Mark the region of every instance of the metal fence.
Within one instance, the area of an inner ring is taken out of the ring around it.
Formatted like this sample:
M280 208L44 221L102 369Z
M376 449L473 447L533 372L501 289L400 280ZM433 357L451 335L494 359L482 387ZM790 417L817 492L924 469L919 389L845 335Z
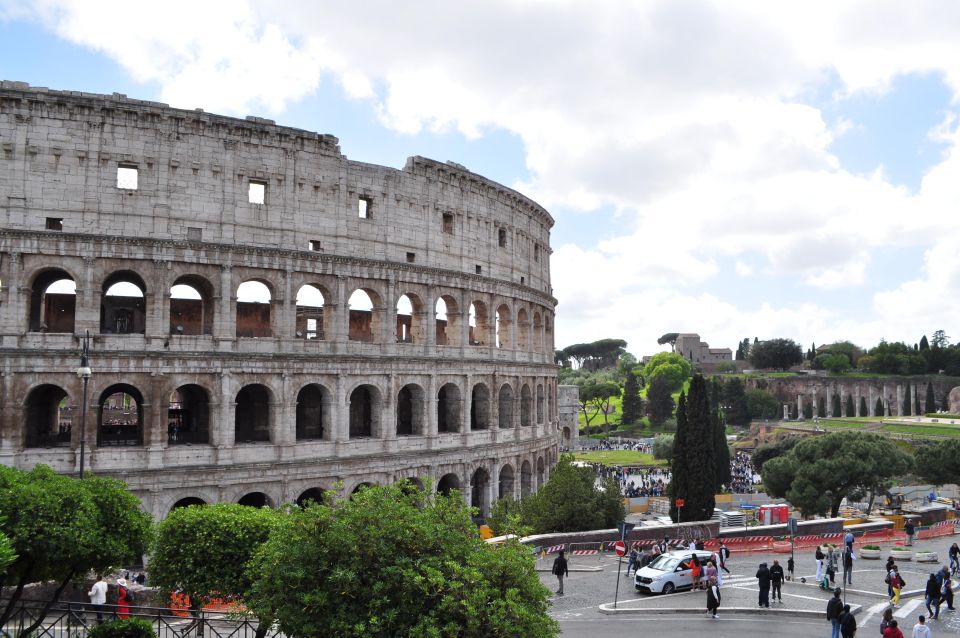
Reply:
M92 605L80 603L57 603L44 613L45 601L19 601L8 622L0 629L0 636L7 638L29 637L34 638L84 638L89 629L100 622L118 619L118 607L114 605L101 605L98 619L97 609ZM128 617L149 621L159 638L254 638L259 624L251 616L235 613L201 611L194 616L187 612L168 608L132 607ZM274 626L265 633L266 638L275 638L281 635ZM42 620L34 631L25 633L42 615ZM9 601L0 600L1 609L5 609Z

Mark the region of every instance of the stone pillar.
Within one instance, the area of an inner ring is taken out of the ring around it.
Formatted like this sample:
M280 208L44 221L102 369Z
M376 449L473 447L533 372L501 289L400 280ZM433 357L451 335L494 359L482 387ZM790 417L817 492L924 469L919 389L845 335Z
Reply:
M474 376L469 373L465 375L465 389L463 395L464 398L460 415L459 432L461 435L462 445L466 446L469 440L468 438L471 426L471 411L473 399L473 387L475 383ZM488 408L488 414L492 413Z
M296 302L295 295L291 289L292 285L292 276L293 274L291 270L285 270L283 274L283 284L282 298L279 294L274 306L279 316L274 323L276 328L272 336L282 339L286 339L295 337L296 312L295 308Z
M396 411L394 407L396 403L396 399L399 389L395 375L391 374L387 377L386 390L386 396L383 397L381 413L381 429L380 438L390 441L395 441L397 437Z
M272 426L273 431L272 438L276 445L293 445L296 440L296 398L289 374L283 373L281 377L281 395L276 402L277 406L277 421Z
M803 418L803 395L798 393L796 402L797 406L797 412L798 420Z
M152 275L147 283L147 290L144 295L144 306L146 315L145 322L145 334L146 338L162 339L169 335L169 319L170 291L166 284L166 272L171 266L170 262L154 259Z
M75 334L83 335L88 329L91 335L100 334L100 301L102 293L101 285L95 281L95 272L96 260L91 257L83 257L84 266L83 281L78 283L76 291Z
M420 314L420 322L423 328L423 344L432 349L437 344L436 335L436 295L431 287L424 302L425 306Z
M903 416L904 394L904 389L902 385L898 384L896 386L896 411L891 410L891 414L895 414L898 416Z
M373 311L373 315L379 317L382 323L380 327L380 335L374 334L374 339L385 345L391 346L395 346L397 340L396 335L397 320L396 303L396 285L394 280L390 279L387 283L386 298L381 300L379 310L374 304Z
M337 275L337 301L331 313L333 336L332 340L338 343L344 343L348 341L349 337L349 302L346 278L343 276Z
M331 417L332 439L337 445L337 455L339 456L341 452L341 447L349 438L349 400L346 394L346 383L342 374L338 374L334 390L333 405Z
M218 448L232 448L235 443L235 426L236 394L229 373L221 373L221 400L219 408L219 416L216 420L215 435L213 439Z
M167 446L168 436L167 428L168 424L166 412L169 406L169 397L164 397L164 377L153 372L149 389L150 394L146 399L143 409L144 420L143 441L144 445L149 448L162 448Z
M16 348L18 335L29 330L29 325L24 325L24 320L29 321L27 306L32 291L27 282L22 279L22 259L20 253L11 253L5 258L0 254L0 272L3 278L0 282L3 286L1 299L6 297L6 303L0 303L0 334L4 344Z
M425 426L425 434L428 438L428 445L432 447L438 435L438 421L437 417L438 411L438 392L436 376L431 374L428 380L424 404L424 408L426 412L424 424Z
M236 337L235 298L232 280L232 269L230 265L222 265L219 289L219 298L213 302L218 304L214 320L213 331L216 340L233 341Z

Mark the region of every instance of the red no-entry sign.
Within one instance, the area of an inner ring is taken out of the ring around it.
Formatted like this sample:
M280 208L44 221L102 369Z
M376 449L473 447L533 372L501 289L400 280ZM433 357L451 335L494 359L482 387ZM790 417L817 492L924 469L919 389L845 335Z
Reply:
M618 556L624 556L626 553L626 548L625 543L621 541L614 542L614 548Z
M677 508L682 508L684 505L684 499L675 499L675 504Z

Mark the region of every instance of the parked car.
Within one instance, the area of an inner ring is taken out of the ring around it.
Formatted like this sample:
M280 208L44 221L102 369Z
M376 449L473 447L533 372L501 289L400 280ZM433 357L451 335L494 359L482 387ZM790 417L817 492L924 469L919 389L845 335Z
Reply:
M678 550L661 554L645 567L637 571L635 575L635 588L639 591L645 593L660 593L669 594L682 589L688 589L692 587L691 567L694 554L704 566L714 553L706 550Z

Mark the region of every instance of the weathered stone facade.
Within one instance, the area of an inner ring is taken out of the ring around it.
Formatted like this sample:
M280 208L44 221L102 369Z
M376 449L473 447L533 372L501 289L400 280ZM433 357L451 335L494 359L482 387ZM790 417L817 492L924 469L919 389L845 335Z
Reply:
M75 373L82 334L91 334L85 463L91 472L123 477L154 515L162 517L177 504L224 501L274 505L306 498L340 485L346 495L361 484L432 480L435 489L459 488L483 513L498 496L523 495L543 483L556 460L560 438L549 265L551 216L532 200L461 167L413 156L402 170L350 161L340 153L337 138L280 126L259 118L235 119L114 96L59 92L3 81L0 91L0 462L24 468L43 462L62 472L78 471L83 386ZM254 281L262 297L244 300L240 286ZM356 291L364 291L370 305L351 307Z

